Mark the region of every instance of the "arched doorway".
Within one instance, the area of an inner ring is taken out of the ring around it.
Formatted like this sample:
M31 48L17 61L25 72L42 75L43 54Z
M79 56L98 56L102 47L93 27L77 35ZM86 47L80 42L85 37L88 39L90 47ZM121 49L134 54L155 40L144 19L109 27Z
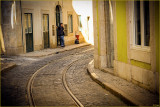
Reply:
M56 8L56 26L57 28L61 25L59 24L62 23L62 10L60 5L57 5ZM60 44L60 39L57 34L57 46L61 45Z

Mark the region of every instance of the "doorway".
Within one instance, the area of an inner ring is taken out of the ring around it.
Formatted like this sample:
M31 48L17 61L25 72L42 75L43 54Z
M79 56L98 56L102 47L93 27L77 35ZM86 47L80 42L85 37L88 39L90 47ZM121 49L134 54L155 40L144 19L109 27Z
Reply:
M47 14L43 14L43 34L44 44L44 48L49 48L49 15Z
M32 19L32 14L30 13L25 13L25 29L26 43L26 52L32 52L33 50L33 25L32 22L33 24Z
M58 27L60 26L60 23L62 23L62 10L60 5L57 5L56 8L56 26L58 31ZM60 38L57 34L57 46L61 45L60 44Z

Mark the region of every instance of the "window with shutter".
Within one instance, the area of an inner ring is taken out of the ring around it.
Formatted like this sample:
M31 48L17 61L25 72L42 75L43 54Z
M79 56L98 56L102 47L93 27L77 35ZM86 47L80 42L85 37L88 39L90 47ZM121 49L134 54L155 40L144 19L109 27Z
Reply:
M66 37L68 35L68 31L67 24L64 24L64 31Z
M81 19L81 15L78 15L78 27L79 31L82 31L82 24Z
M73 21L72 14L69 14L68 17L68 21L69 33L73 33Z

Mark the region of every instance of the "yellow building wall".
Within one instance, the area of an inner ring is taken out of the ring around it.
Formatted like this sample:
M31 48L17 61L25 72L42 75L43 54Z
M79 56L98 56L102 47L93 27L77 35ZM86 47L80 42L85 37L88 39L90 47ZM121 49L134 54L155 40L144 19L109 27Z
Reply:
M117 30L117 55L118 61L125 62L123 63L128 63L127 48L127 30L126 15L126 1L117 1L116 4L116 14ZM135 66L149 70L151 70L151 64L149 64L147 63L134 60L130 60L130 64ZM157 14L156 13L157 17L156 17L158 24L157 22L156 25L156 29L158 30L156 30L157 49L157 69L160 69L158 68L159 62L158 64L159 60L159 48L158 50L159 46L158 43L159 43L158 39L159 35L159 22L158 22L159 20L159 15ZM159 10L157 9L156 9L157 11Z
M151 70L151 65L150 64L139 61L134 60L130 60L131 64L136 66L142 68L149 70Z
M116 13L117 29L117 51L118 61L120 61L126 63L127 63L127 31L126 16L126 1L117 1L116 4Z
M131 81L136 84L153 92L159 92L159 72L153 72L152 69L151 63L154 62L154 66L156 64L156 71L159 71L159 60L160 62L159 53L160 48L159 50L160 42L159 44L160 39L159 34L159 2L152 2L150 6L154 6L153 8L151 7L151 8L153 11L155 16L152 16L156 19L150 19L155 23L151 23L151 25L154 25L154 29L153 30L151 29L152 34L151 37L154 37L153 40L156 39L156 48L157 49L152 49L157 51L156 52L156 62L155 64L155 59L151 56L153 53L155 54L151 49L151 52L146 51L148 52L141 53L144 51L142 50L141 52L140 48L136 47L130 48L129 46L132 44L130 40L134 35L129 33L133 33L131 29L134 22L131 22L135 20L132 20L132 13L130 14L128 13L132 11L133 7L130 7L128 6L129 2L127 1L116 1L116 5L115 9L116 9L114 14L116 15L116 24L114 24L116 27L117 31L115 34L115 50L114 71L116 75L120 77L129 81ZM140 59L138 55L140 54L142 55L146 55L143 60ZM144 59L148 55L150 61L146 61L147 59L148 58ZM153 46L154 48L155 48L155 44L154 46L152 42L150 48ZM139 52L139 54L135 54L135 52ZM126 19L130 17L131 21L130 20ZM137 51L132 51L132 50L136 50ZM135 55L133 58L133 54ZM130 9L132 10L127 10Z

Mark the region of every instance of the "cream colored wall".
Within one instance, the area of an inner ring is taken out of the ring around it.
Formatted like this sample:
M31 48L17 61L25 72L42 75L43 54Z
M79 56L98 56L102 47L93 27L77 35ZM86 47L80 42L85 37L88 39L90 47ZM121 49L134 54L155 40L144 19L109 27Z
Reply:
M116 18L118 18L116 15L116 3L115 0L112 4L113 12L113 17L114 23L113 27L114 31L114 53L115 51L114 69L113 73L118 76L134 83L149 90L153 92L159 92L159 72L156 72L155 67L156 63L155 52L155 40L154 27L156 22L154 17L155 12L154 7L154 2L150 3L151 19L150 18L151 28L150 30L151 34L151 49L142 49L134 47L132 47L132 43L133 31L133 16L133 12L131 12L133 8L132 4L130 1L126 2L126 5L122 5L126 8L126 18L126 25L127 41L126 39L127 45L127 63L118 60L117 45L117 25ZM103 1L93 1L93 12L94 32L94 36L95 42L94 47L94 64L95 68L103 69L106 65L106 48L106 44L105 37L107 34L107 32L103 32L107 29L104 30L105 27L102 28L98 25L102 25L102 23L106 23L104 19L104 14L108 13L104 11L104 7ZM133 64L131 60L141 61L142 63ZM146 65L148 62L151 66L151 69ZM139 64L138 66L136 65Z
M20 1L16 1L16 23L13 23L13 29L11 26L11 9L13 2L9 1L11 2L5 1L1 1L1 19L2 31L4 39L4 43L6 50L5 54L10 55L14 55L19 53L23 53L23 49L22 38L21 20Z
M64 7L63 8L64 12L63 10L64 14L64 19L63 17L64 21L64 24L67 24L68 26L67 25L68 29L68 30L69 31L68 17L69 14L72 14L73 20L73 33L70 33L68 32L68 35L66 36L65 37L65 45L67 45L74 44L75 36L75 31L78 29L75 27L79 26L77 24L77 17L75 16L77 16L73 9L72 5L72 1L71 0L69 1L64 2Z
M128 63L126 63L116 60L114 62L115 67L114 70L114 74L119 76L138 85L147 89L153 92L159 92L159 74L155 69L156 62L155 53L155 36L154 32L155 18L154 20L155 13L154 6L154 2L150 2L150 11L152 11L150 15L150 34L151 44L150 48L138 47L134 45L134 39L131 37L134 37L134 33L133 28L134 23L133 17L134 19L133 10L133 2L131 1L127 1L129 2L126 2L126 17L127 27L127 53ZM133 63L134 62L132 60L137 61Z
M150 2L150 11L153 11L151 12L150 13L150 47L135 47L133 43L133 38L132 38L134 33L131 32L135 32L131 29L133 29L133 15L131 11L133 11L133 2L129 1L131 2L127 2L127 12L128 22L127 20L128 28L128 58L131 62L128 63L131 64L131 71L130 69L131 74L131 78L133 82L142 86L154 92L159 92L159 80L158 76L159 74L160 73L156 72L156 66L155 68L156 63L156 59L155 55L156 51L155 39L154 26L156 22L155 21L155 14L154 3L156 2ZM132 62L132 60L139 61L143 64L139 64L134 65Z
M31 12L33 16L33 30L34 50L38 50L43 49L43 39L42 18L42 14L49 14L49 33L50 43L50 47L53 48L57 47L57 42L56 25L56 10L55 10L57 5L60 5L62 9L62 18L63 24L67 24L68 26L68 14L72 14L73 16L73 33L68 33L67 36L64 37L65 41L65 45L69 45L74 44L75 38L75 33L78 29L78 26L77 15L72 6L72 0L67 0L62 2L62 0L56 1L24 1L22 2L23 14L24 16L24 13ZM52 25L56 26L55 27L54 32L55 30L55 35L52 35ZM81 42L84 42L83 37L81 37ZM26 44L25 42L25 38L23 39L24 43ZM26 50L25 48L24 51ZM23 21L24 23L24 20Z
M82 1L72 0L72 4L74 9L77 14L77 15L81 15L81 22L82 26L81 31L80 31L84 38L86 42L91 43L93 46L94 42L93 27L93 6L92 8L93 4L93 1L91 0L86 0ZM89 22L87 18L87 17L90 17Z
M61 6L62 10L62 17L63 23L68 25L68 13L71 13L73 16L73 33L68 33L66 37L65 35L65 45L75 44L74 43L76 38L75 37L75 33L78 29L78 23L77 18L78 20L77 14L73 8L72 1L73 0L56 0L52 1L21 1L22 10L22 26L21 24L21 14L20 1L16 1L16 5L17 9L16 8L17 18L17 22L14 29L11 28L11 20L10 22L11 16L11 6L13 2L8 2L8 1L1 3L3 4L2 24L2 30L4 34L4 38L6 50L6 54L13 54L26 53L26 39L24 25L24 13L32 13L33 29L33 39L34 51L43 49L44 48L43 31L43 27L42 22L43 18L43 14L49 14L49 34L50 48L56 48L57 46L56 18L56 6L59 5ZM85 41L84 40L83 34L80 34L80 43ZM54 30L52 30L52 25L54 25ZM52 31L56 32L55 33L54 36ZM23 25L23 30L22 32L22 27Z
M55 2L47 1L49 2L43 1L22 1L22 5L23 19L23 27L24 25L24 13L32 13L33 27L33 37L34 51L37 50L43 49L44 46L43 45L44 41L43 43L43 34L42 30L43 32L42 25L43 27L42 22L43 18L42 15L45 14L49 14L49 30L50 46L52 48L57 46L55 46L56 44L56 36L54 35L52 35L52 25L55 25L55 6L56 8ZM25 42L25 35L23 35L24 37L24 43L26 44ZM25 48L27 46L25 44ZM24 49L24 50L25 51L27 49ZM23 34L25 34L24 32Z
M95 68L97 68L101 69L106 67L106 60L107 62L106 55L106 36L105 36L107 31L106 30L105 20L104 1L93 1L93 18L94 34L94 64Z
M73 20L73 33L69 33L68 31L68 34L69 35L65 36L64 40L65 38L65 45L69 45L74 44L76 37L75 39L75 34L78 29L78 15L75 11L72 4L72 0L68 0L64 2L63 3L63 8L62 6L63 16L63 20L64 22L63 23L68 25L68 14L72 14ZM80 39L80 43L83 42L84 42L84 38L81 34Z
M159 73L155 71L156 60L155 55L155 42L154 26L155 22L154 18L155 14L154 6L154 2L150 2L150 11L152 11L150 17L150 27L151 45L150 47L152 48L143 48L134 46L133 41L134 41L132 37L134 36L133 25L134 24L133 21L133 3L132 1L128 1L127 3L126 1L126 10L127 34L127 55L128 63L126 63L119 61L116 59L114 61L114 74L123 78L136 84L149 90L153 92L159 92ZM134 64L133 65L132 60L137 61L139 62L134 62ZM115 59L116 57L117 59L117 54L115 52ZM114 11L114 16L116 13L116 11ZM116 26L117 22L113 24ZM115 34L113 35L117 35L116 31ZM115 49L117 49L116 47Z

